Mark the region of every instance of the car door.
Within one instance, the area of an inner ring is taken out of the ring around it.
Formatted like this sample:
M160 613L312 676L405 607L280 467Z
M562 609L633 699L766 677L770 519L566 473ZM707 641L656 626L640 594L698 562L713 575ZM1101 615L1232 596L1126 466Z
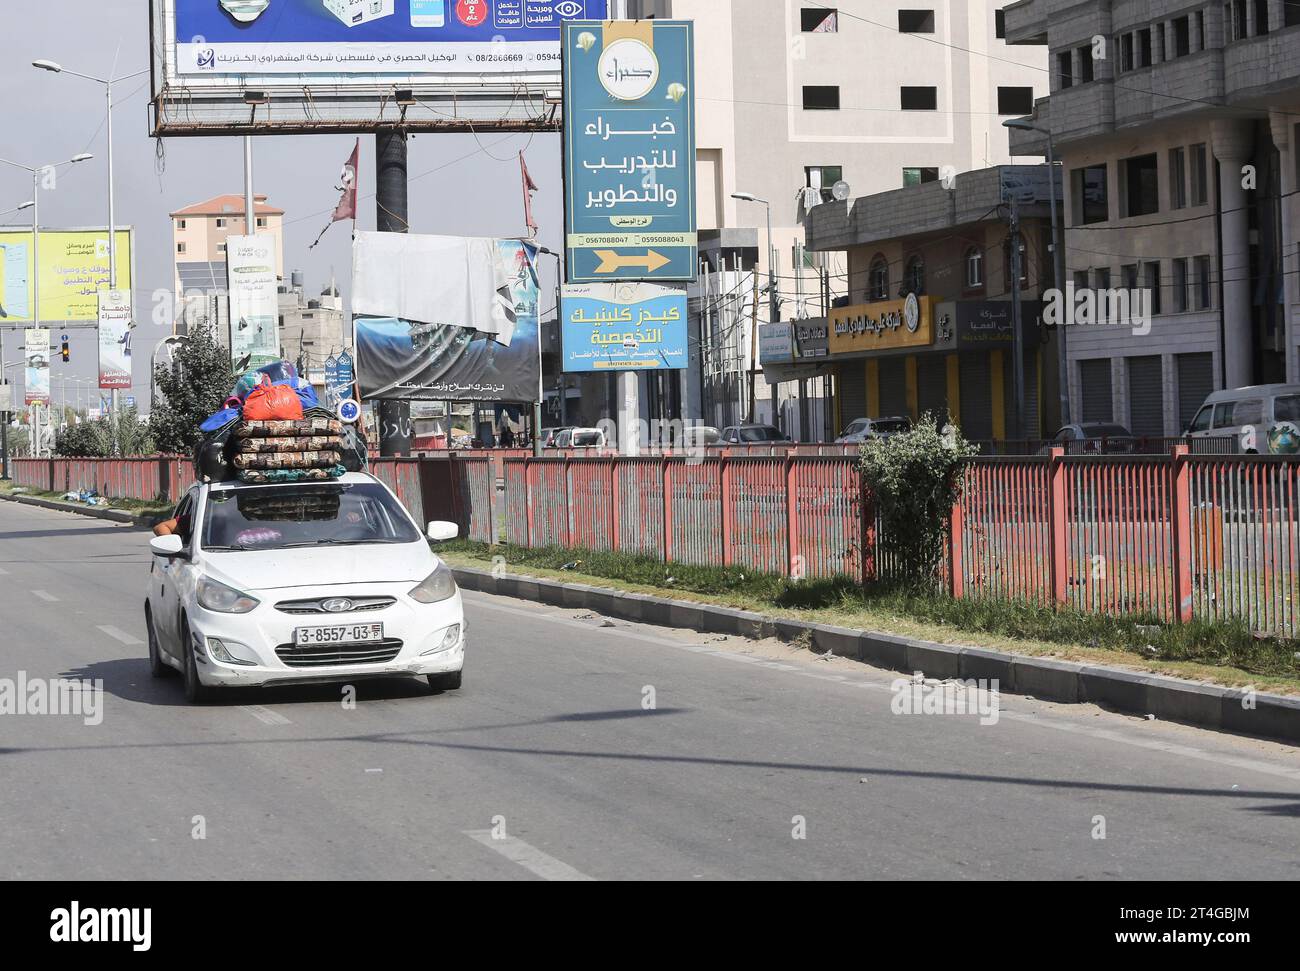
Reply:
M197 489L191 489L177 507L174 516L179 525L176 535L180 536L185 545L185 550L181 556L173 558L155 557L158 592L157 606L154 612L155 624L161 648L176 658L183 657L180 640L180 616L182 608L178 578L182 569L186 568L194 547L194 525L197 508Z

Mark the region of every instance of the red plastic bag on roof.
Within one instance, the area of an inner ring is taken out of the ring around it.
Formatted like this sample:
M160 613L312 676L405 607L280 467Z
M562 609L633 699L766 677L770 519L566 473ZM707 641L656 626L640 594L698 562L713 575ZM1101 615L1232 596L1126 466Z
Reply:
M286 385L273 385L269 376L264 376L262 382L250 392L243 406L243 416L246 421L290 421L303 419L304 413L301 400L293 388Z

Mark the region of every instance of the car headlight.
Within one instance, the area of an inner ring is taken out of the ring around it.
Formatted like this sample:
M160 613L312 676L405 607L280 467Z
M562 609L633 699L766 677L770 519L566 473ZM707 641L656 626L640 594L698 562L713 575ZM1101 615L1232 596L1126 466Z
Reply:
M415 600L421 603L430 604L438 603L448 599L455 595L458 589L451 570L445 564L440 563L433 573L408 593Z
M260 602L256 599L242 592L204 576L199 582L197 588L197 598L200 605L210 611L235 614L245 614L256 608Z

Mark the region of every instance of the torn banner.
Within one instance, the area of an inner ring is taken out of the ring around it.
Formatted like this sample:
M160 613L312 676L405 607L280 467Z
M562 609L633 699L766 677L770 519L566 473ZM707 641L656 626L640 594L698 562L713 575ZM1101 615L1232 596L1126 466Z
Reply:
M362 398L510 402L537 402L541 398L541 374L538 314L539 287L535 269L536 248L518 240L473 239L364 233L358 235L354 260L354 298L358 380Z

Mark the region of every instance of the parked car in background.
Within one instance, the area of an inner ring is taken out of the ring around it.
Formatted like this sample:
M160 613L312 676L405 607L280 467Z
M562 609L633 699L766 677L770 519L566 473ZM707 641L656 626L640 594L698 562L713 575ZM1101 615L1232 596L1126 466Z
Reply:
M554 447L561 450L584 449L606 449L608 445L605 433L599 429L591 428L569 428L561 431L556 438Z
M543 446L545 448L556 448L559 435L566 431L571 431L573 426L563 426L552 428L544 428L541 433Z
M693 448L705 447L718 444L722 436L718 428L710 426L688 426L683 433L682 447Z
M1100 454L1131 454L1137 449L1137 440L1125 426L1115 423L1086 422L1068 425L1060 429L1049 444L1039 451L1044 455L1053 447L1062 447L1067 455Z
M1270 452L1268 436L1279 422L1300 423L1300 385L1274 384L1214 392L1208 396L1183 436L1190 440L1216 438L1229 439L1240 445L1240 450L1249 453L1266 453Z
M726 445L773 444L788 443L792 441L782 432L773 426L756 424L745 424L726 428L721 437L721 444Z
M887 418L860 418L850 423L836 440L836 444L859 444L871 439L885 439L910 430L913 426L909 417L889 417Z

